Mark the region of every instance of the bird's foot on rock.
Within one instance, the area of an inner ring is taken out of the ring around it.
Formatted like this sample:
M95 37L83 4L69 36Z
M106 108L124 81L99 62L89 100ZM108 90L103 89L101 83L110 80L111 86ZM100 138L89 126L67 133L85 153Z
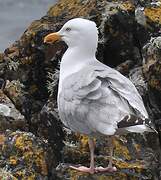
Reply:
M72 166L69 167L71 168L78 171L86 173L94 174L95 172L95 168L91 168L90 166L90 168L83 166L78 167Z
M107 166L109 167L104 168L100 166L101 167L96 167L95 170L96 173L101 173L108 172L112 173L117 171L117 168L112 166Z
M78 167L72 166L69 167L71 168L78 171L86 173L94 174L95 173L105 173L106 172L113 173L117 171L117 168L112 166L107 166L109 167L104 168L100 166L101 167L91 168L90 168L83 166Z

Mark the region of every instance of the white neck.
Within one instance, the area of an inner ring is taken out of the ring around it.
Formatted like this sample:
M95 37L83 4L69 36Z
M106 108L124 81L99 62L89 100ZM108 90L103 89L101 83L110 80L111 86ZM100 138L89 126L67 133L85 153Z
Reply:
M90 51L84 48L76 47L71 47L67 49L67 50L63 56L60 65L60 69L59 86L59 90L58 94L59 94L62 88L62 83L65 78L74 73L77 72L91 62L96 60L95 55L96 50L94 50L94 49Z

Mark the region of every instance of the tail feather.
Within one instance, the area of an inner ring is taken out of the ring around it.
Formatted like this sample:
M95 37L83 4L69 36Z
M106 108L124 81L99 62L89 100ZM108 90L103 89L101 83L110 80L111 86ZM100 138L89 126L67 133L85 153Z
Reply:
M146 131L149 132L154 132L158 133L153 124L151 120L149 119L142 119L137 117L133 115L128 115L130 116L126 116L122 121L118 122L118 126L119 132L124 132L122 131L131 132L142 133Z

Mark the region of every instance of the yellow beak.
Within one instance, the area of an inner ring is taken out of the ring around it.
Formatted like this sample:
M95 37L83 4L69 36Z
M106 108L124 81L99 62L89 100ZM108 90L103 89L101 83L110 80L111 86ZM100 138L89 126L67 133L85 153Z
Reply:
M46 37L45 35L44 42L45 43L51 44L57 41L61 40L61 35L60 37L59 33L51 33L47 35Z

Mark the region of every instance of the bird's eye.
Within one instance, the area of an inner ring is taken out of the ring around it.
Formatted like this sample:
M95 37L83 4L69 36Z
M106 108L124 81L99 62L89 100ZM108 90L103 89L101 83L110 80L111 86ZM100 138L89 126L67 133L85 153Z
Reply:
M71 28L67 27L69 28L64 29L69 32L70 30L71 32Z

